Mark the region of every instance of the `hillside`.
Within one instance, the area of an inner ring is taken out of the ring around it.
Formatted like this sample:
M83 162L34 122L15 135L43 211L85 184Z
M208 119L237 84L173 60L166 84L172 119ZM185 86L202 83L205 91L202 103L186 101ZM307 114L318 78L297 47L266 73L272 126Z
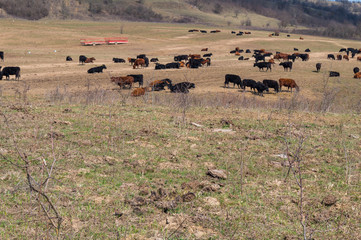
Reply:
M215 0L189 0L185 1L173 0L139 0L135 1L127 0L62 0L58 1L28 0L19 0L15 2L11 0L0 0L0 16L10 16L34 20L43 18L97 20L116 20L187 23L201 24L215 26L226 26L271 29L277 29L287 31L302 31L313 34L345 38L359 38L361 30L361 3L344 3L319 0L260 0L256 1L250 0L227 0L223 1Z

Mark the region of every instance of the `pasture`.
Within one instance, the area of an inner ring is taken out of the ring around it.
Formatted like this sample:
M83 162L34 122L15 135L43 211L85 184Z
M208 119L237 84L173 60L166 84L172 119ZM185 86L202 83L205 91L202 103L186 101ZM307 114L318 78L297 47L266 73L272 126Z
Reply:
M361 48L361 42L310 36L291 35L290 39L283 33L278 37L268 37L270 31L252 31L250 35L236 36L229 33L234 29L220 28L221 32L214 34L188 33L188 29L215 30L210 27L178 24L129 22L100 22L44 20L35 22L7 19L1 19L0 51L5 51L5 60L0 66L21 66L21 80L0 81L1 118L0 123L0 239L42 238L81 239L301 239L304 233L317 239L360 239L360 177L361 129L360 106L361 80L353 78L353 68L361 66L355 59L337 61L327 60L327 54L336 54L341 47ZM130 89L121 89L110 81L111 76L125 76L129 74L144 74L144 85L152 81L168 78L175 83L186 81L195 83L196 87L187 94L176 94L169 91L149 92L138 98L130 97ZM270 52L294 53L293 48L311 49L309 61L295 60L291 72L285 72L277 60L271 71L263 72L254 67L252 54L240 53L251 60L239 61L236 55L228 53L236 47L243 49L265 49ZM153 62L146 68L134 69L127 63L112 63L112 57L127 59L145 53L150 58L157 57L162 64L173 62L174 55L213 53L211 67L154 70ZM282 92L275 94L273 90L261 96L234 88L224 88L225 74L234 74L253 80L293 78L301 89L299 93ZM57 232L37 199L38 194L29 191L24 169L16 167L23 164L21 153L27 153L34 182L44 182L52 162L56 159L53 175L46 190L62 218L61 226ZM130 43L122 45L80 46L79 38L119 36L120 27ZM227 178L207 176L207 170L220 169L226 172ZM78 63L79 54L95 58L95 62L82 65ZM107 68L101 73L88 74L87 69L105 64ZM330 70L340 72L341 77L327 78ZM302 195L295 179L303 179ZM317 74L315 64L322 63L321 71ZM71 56L74 62L65 62L66 56ZM201 48L208 48L208 52L201 52Z

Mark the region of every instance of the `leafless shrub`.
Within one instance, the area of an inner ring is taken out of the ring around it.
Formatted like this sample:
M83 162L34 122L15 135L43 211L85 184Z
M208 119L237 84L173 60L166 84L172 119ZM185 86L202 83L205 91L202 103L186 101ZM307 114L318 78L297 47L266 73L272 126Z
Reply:
M322 99L321 101L320 108L320 112L325 112L330 111L330 110L332 106L335 101L337 95L339 91L339 89L335 88L331 88L329 85L330 77L324 74L323 79Z

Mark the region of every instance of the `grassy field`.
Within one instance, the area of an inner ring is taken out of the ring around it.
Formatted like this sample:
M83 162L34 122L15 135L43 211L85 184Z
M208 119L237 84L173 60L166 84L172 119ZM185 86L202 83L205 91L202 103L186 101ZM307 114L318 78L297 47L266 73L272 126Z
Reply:
M33 22L8 19L1 19L1 51L5 51L5 60L0 66L21 66L21 81L0 81L0 194L0 239L11 239L69 239L304 239L304 223L306 235L316 239L361 239L360 205L360 159L361 155L360 80L354 79L352 69L360 64L355 59L338 61L326 60L327 53L336 53L342 47L359 47L361 42L355 41L305 36L302 42L299 35L268 37L269 32L253 31L251 35L239 37L230 34L231 29L224 29L218 34L187 33L190 28L214 30L203 26L175 25L158 23L56 21L50 20ZM159 58L161 63L172 62L174 55L196 53L206 46L213 54L211 66L198 69L187 69L154 71L153 65L145 69L134 69L129 65L112 63L112 57L128 58L142 53ZM238 61L236 56L229 54L235 47L292 53L294 48L311 49L310 60L306 62L296 61L292 72L284 72L278 64L269 72L259 72L253 65L253 61ZM110 76L143 73L146 83L156 79L171 78L173 82L190 81L197 85L189 94L173 94L168 91L151 92L140 98L132 98L128 89L121 90L110 82ZM270 93L260 97L248 91L222 87L226 73L238 74L243 78L259 80L285 77L294 78L302 90L298 94L285 91L278 94ZM121 26L130 44L111 46L80 47L79 38L119 36ZM51 225L57 220L40 194L29 190L26 172L30 173L35 188L47 194L62 218L58 233ZM77 59L80 54L96 57L95 64L79 65ZM102 64L108 66L103 74L87 75L87 69ZM212 177L206 174L211 169L224 170L226 179ZM341 78L327 79L328 70L340 71ZM48 186L37 184L45 182L55 158L56 159ZM322 63L321 73L313 72L318 61ZM64 62L67 55L73 56L74 62ZM24 157L28 164L24 169Z

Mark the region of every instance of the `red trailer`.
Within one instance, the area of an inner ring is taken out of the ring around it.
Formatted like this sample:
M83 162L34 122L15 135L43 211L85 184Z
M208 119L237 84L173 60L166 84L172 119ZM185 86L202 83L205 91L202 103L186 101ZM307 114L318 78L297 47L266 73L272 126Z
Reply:
M86 46L104 45L110 45L115 44L115 45L119 44L128 43L128 38L126 37L114 37L110 38L96 38L80 39L80 41L81 45Z

